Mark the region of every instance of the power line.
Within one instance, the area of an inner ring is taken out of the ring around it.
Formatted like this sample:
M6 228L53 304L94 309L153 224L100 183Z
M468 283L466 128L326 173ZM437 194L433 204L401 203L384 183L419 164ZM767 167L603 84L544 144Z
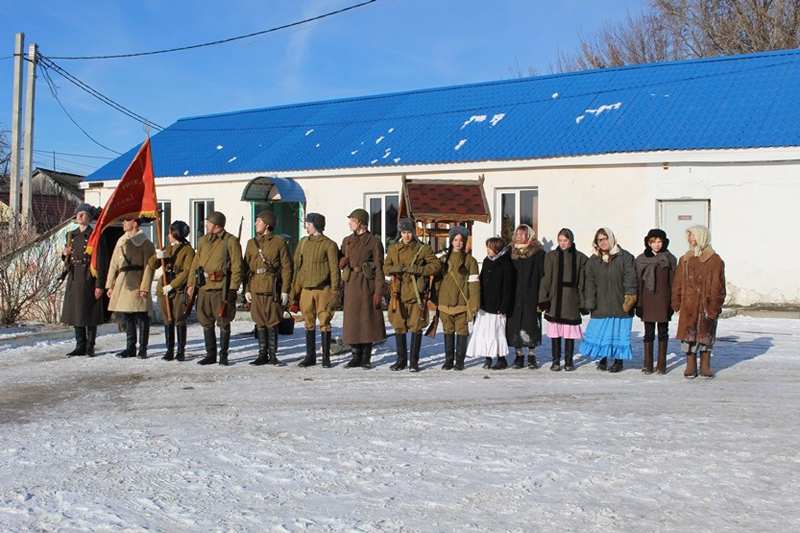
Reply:
M83 154L67 153L55 151L41 150L36 150L35 148L34 153L40 153L50 155L54 154L59 155L64 155L68 156L95 159L102 159L107 160L114 159L113 157L89 155Z
M71 74L55 63L47 57L40 54L38 57L40 64L45 72L49 69L54 70L63 77L72 83L114 109L141 123L147 127L151 127L160 131L165 129L157 124L125 107L106 96Z
M42 75L49 87L53 97L74 125L89 139L99 146L118 155L122 155L122 153L116 151L104 145L95 139L79 125L66 109L58 97L54 82L51 79L47 70L42 67Z
M54 56L50 59L65 60L85 60L108 59L127 58L161 54L187 50L222 44L270 33L305 24L359 8L377 1L378 0L367 0L367 1L303 20L244 35L198 44L168 49L146 52L112 55L90 56Z

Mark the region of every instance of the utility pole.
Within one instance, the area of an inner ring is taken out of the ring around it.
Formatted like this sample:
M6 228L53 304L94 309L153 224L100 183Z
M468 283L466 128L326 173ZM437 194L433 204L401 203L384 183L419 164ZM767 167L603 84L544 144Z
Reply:
M9 230L16 229L20 208L20 196L19 179L20 173L22 98L23 74L22 66L23 62L24 33L17 33L15 40L12 119L11 128L11 144L9 186L9 205L10 209Z
M32 43L29 48L29 56L26 103L25 116L25 129L23 175L22 188L22 210L21 210L23 225L27 228L31 228L32 218L32 171L34 147L33 136L34 138L34 116L35 94L35 86L38 46Z

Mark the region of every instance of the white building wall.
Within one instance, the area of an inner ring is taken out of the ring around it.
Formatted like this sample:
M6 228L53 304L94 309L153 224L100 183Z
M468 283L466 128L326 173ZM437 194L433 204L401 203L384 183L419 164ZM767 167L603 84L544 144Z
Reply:
M546 162L503 162L386 169L382 175L378 169L347 169L330 171L279 173L281 177L294 178L306 193L306 211L322 212L327 218L326 234L339 243L348 233L346 217L356 207L366 208L366 194L400 192L404 170L411 179L475 179L481 174L485 175L484 190L494 219L489 224L475 223L473 239L476 259L482 260L486 252L482 242L500 232L496 212L498 193L507 188L537 187L539 192L538 234L548 250L554 247L558 230L566 226L574 231L578 248L589 255L595 230L605 225L614 231L621 246L636 256L643 250L643 239L648 230L659 226L658 201L683 198L710 199L711 205L710 224L713 246L725 261L729 304L746 305L800 305L800 286L797 267L800 251L795 245L800 216L796 204L800 194L800 157L790 161L729 162L720 157L700 157L694 153L673 153L644 157L640 154L563 158ZM242 244L252 235L252 218L249 204L240 201L242 189L249 180L261 174L254 174L157 179L159 200L171 200L173 220L182 219L191 224L191 199L214 198L215 208L227 214L230 232L236 232L240 215L245 217ZM87 200L103 206L116 182L106 182L108 188L87 190ZM686 250L684 235L670 235L671 247L677 255ZM93 192L102 191L97 201L89 200ZM685 161L691 156L706 161L701 163ZM739 159L746 159L744 151L735 151ZM674 160L665 168L662 160Z

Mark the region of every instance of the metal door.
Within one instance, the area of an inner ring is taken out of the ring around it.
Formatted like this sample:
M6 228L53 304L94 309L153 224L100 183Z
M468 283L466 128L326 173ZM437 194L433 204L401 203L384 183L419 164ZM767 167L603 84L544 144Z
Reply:
M702 225L709 227L710 213L710 200L659 200L660 228L664 230L670 240L670 251L678 258L688 250L688 245L685 235L685 230L691 226Z

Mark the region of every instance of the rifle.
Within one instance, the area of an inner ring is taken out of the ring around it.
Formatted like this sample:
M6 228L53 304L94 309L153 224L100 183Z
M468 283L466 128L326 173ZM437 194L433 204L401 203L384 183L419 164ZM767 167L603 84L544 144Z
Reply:
M432 319L430 324L425 333L425 336L432 338L435 338L438 327L440 319L438 307ZM428 303L430 299L430 296L434 289L434 277L432 274L429 278L429 287L425 297L424 302L423 312L427 312Z
M229 249L228 248L227 243L223 242L225 246L225 252L223 264L223 273L222 302L217 317L222 318L227 315L229 302L228 301L228 297L230 290L230 279L231 275ZM237 241L240 241L244 217L242 216L240 220L237 236Z
M390 306L391 312L397 312L398 302L400 294L400 289L399 276L395 274L396 275L392 275L391 287Z
M59 282L63 281L68 275L72 271L73 267L71 259L72 257L72 250L69 256L66 257L64 267L59 277ZM67 247L72 248L73 241L72 232L67 233Z

